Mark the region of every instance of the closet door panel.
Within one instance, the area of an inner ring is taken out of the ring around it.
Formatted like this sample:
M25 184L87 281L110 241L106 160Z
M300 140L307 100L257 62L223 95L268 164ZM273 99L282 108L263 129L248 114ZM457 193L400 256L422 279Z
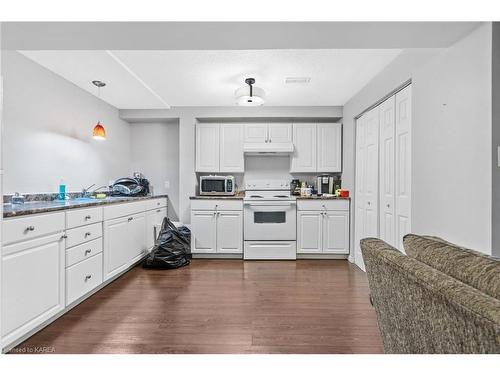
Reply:
M396 213L396 240L399 249L403 251L403 236L411 231L411 85L396 94L395 102L396 110L395 130L396 146L395 150L396 164L395 193Z
M395 242L395 194L394 194L395 180L395 96L392 96L380 105L380 160L379 164L380 168L380 182L379 186L380 190L380 238L386 242L393 246L397 246Z
M365 164L364 169L365 187L364 191L365 227L364 237L379 237L378 226L378 190L378 184L379 162L378 152L379 140L379 106L366 113L365 134Z

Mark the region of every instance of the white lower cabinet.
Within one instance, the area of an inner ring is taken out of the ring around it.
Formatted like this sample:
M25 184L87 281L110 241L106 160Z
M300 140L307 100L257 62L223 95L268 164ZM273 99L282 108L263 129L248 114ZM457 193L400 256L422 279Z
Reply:
M242 201L234 200L192 200L191 221L191 251L193 254L200 253L215 253L238 254L243 253L243 210Z
M327 203L319 201L299 201L297 215L297 254L334 254L345 255L349 254L349 205L348 201L332 201Z
M217 250L217 244L216 240L217 236L216 215L215 211L191 211L191 229L192 233L191 244L191 249L192 253L215 253Z
M217 239L216 252L221 253L243 253L243 214L239 211L221 211L217 213L216 222L217 228Z
M65 308L64 294L65 288L64 270L65 266L65 241L61 232L13 244L2 248L2 278L1 282L2 314L2 347L6 346L29 332Z
M68 305L92 290L102 283L102 268L102 252L65 269L66 271L66 304Z
M297 243L298 253L321 253L322 251L323 212L317 211L297 211L297 224L298 228L297 239Z
M105 221L104 224L104 245L103 249L104 255L104 280L111 278L129 267L134 261L145 253L146 249L146 237L145 230L146 226L145 213L141 212L133 215Z

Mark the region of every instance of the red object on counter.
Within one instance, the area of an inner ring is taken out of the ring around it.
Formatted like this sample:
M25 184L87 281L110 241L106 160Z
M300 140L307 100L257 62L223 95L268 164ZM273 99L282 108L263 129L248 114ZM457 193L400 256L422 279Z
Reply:
M344 189L340 190L340 197L349 197L349 190L342 190Z

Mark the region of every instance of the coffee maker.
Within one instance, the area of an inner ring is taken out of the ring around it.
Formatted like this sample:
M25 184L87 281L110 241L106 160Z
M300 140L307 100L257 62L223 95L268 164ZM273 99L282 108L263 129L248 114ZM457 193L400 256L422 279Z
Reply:
M328 175L324 174L325 175L321 175L317 176L317 193L320 194L335 194L336 190L341 188L341 181L339 176Z

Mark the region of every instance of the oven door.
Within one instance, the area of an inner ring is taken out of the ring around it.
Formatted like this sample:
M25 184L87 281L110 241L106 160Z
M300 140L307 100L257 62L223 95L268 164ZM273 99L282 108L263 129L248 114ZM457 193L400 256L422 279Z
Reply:
M266 202L244 202L244 239L258 241L270 241L274 240L279 241L292 240L296 240L296 202L292 201Z

